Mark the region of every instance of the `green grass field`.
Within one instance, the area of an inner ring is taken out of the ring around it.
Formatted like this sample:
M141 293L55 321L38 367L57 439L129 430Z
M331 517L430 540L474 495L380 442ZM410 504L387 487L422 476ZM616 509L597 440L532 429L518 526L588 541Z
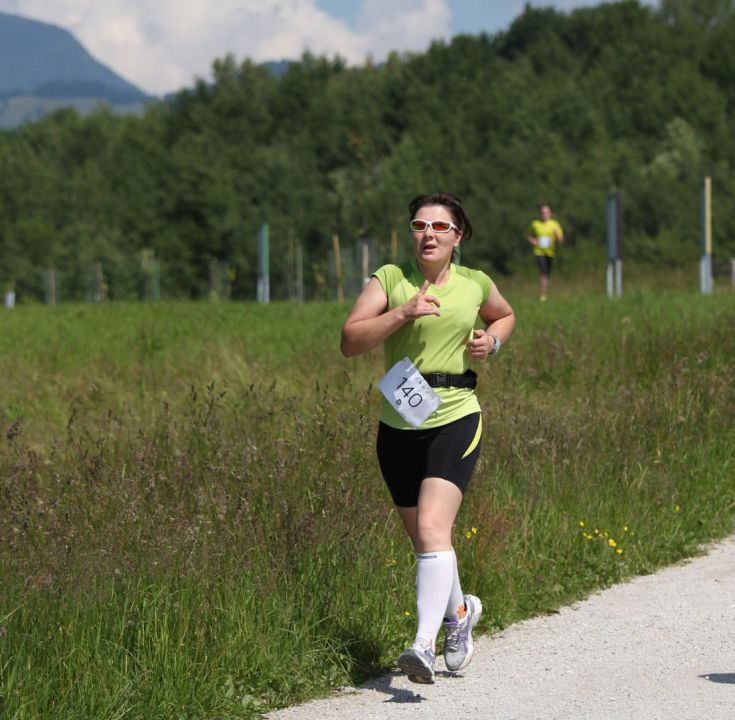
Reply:
M379 474L373 451L382 364L380 351L347 361L338 352L339 331L349 307L335 304L286 305L164 303L20 307L0 315L0 717L11 720L73 718L246 718L388 670L415 629L413 558ZM456 544L466 589L481 596L487 609L481 629L489 632L699 551L701 544L735 529L735 377L735 294L701 297L693 291L643 290L612 302L595 292L561 293L542 306L528 293L503 290L519 315L515 335L496 358L478 368L485 427L482 455L457 523Z

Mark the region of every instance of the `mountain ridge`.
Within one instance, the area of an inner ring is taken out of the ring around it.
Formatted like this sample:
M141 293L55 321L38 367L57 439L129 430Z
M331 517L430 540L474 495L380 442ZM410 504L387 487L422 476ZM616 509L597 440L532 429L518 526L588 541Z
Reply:
M94 58L69 31L59 26L7 13L0 12L0 127L8 128L36 120L60 107L74 107L83 115L102 103L122 112L141 112L145 102L154 98Z

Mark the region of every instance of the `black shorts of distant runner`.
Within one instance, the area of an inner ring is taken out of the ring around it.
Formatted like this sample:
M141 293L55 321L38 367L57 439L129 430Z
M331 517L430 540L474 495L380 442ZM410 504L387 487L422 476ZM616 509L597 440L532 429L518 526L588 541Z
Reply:
M539 270L541 274L549 276L551 273L553 261L552 257L545 255L536 255L535 257Z

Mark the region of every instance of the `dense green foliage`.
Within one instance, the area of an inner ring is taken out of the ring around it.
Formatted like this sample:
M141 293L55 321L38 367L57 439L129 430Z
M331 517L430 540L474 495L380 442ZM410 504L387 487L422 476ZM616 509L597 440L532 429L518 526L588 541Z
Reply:
M97 262L111 298L137 297L144 282L140 250L150 248L161 263L162 293L168 297L202 297L225 276L232 297L254 298L257 272L256 230L262 222L271 225L271 296L285 298L293 286L294 247L303 247L306 297L331 297L331 236L336 232L342 240L346 276L358 287L358 244L369 242L373 267L389 258L390 231L404 232L407 201L415 194L444 187L462 195L477 233L465 251L466 262L504 273L531 266L523 233L539 202L550 202L572 242L561 261L582 266L605 263L605 196L614 187L623 194L624 257L670 265L694 262L698 256L700 185L705 174L714 179L714 252L724 259L735 255L735 183L731 167L735 151L735 7L732 0L665 0L658 10L626 0L567 13L528 7L506 31L493 36L459 36L417 55L391 55L383 65L348 68L340 59L306 56L280 76L248 61L238 65L230 56L213 63L213 81L179 93L171 103L152 106L143 118L120 118L101 111L85 119L63 111L34 125L0 134L0 283L14 282L20 300L43 297L42 271L55 267L62 299L89 296Z
M413 554L388 499L374 453L381 352L344 360L335 349L347 307L331 304L113 303L23 308L0 315L0 376L5 377L0 412L0 717L49 719L251 718L260 710L316 695L389 669L415 630ZM455 541L466 589L480 595L486 608L482 628L489 631L580 597L592 590L698 552L701 543L735 529L735 384L733 378L735 296L668 292L629 294L619 303L582 291L541 304L509 287L503 289L519 314L517 331L498 356L477 367L485 430L480 460L456 525Z

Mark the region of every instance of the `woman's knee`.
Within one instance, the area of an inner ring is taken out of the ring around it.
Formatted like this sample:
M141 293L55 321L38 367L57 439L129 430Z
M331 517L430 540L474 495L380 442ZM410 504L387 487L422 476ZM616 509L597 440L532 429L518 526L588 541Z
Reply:
M423 550L435 550L446 549L451 546L451 537L452 525L447 523L444 519L433 515L429 513L419 513L416 525L417 544L421 545Z

